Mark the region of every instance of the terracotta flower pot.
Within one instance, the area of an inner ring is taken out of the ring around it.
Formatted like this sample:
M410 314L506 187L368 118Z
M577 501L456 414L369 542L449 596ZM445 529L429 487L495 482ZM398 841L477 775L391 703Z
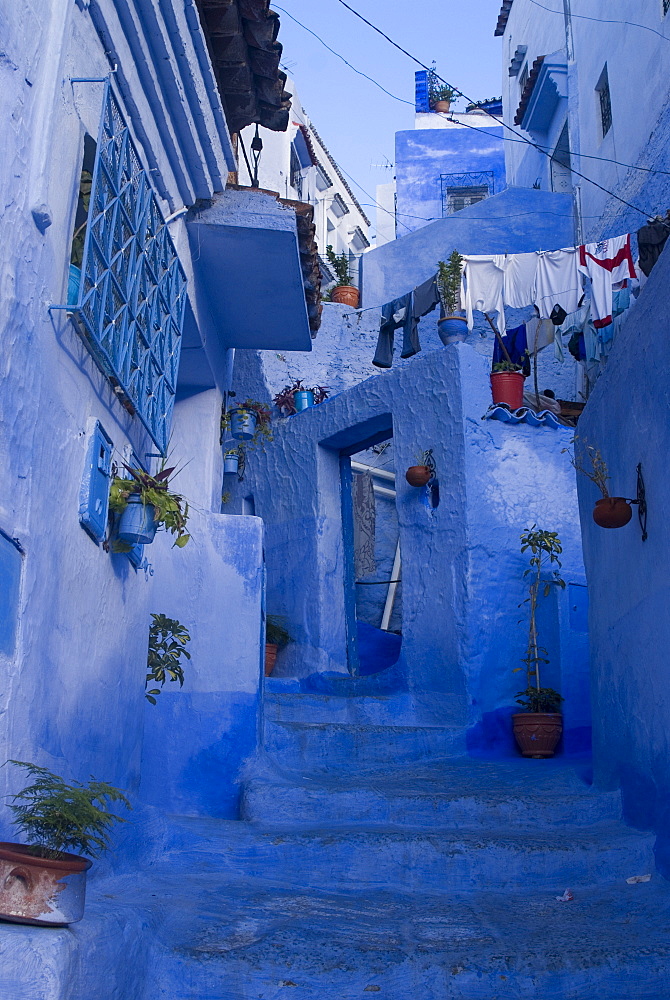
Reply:
M449 100L438 100L433 106L433 111L440 113L447 113L450 111L451 101Z
M275 665L278 651L278 645L271 643L265 643L265 676L267 677L271 675Z
M53 926L63 926L80 920L83 916L85 899L86 873L93 863L88 859L67 853L57 860L46 859L30 854L28 846L2 842L0 846L0 918L18 923Z
M520 408L523 404L524 377L521 372L493 372L490 376L493 404L505 404L514 410Z
M545 758L553 756L562 732L562 713L537 713L523 712L512 714L514 736L523 756L534 758Z
M341 285L334 288L331 295L331 301L348 305L357 308L359 304L359 291L356 287L347 285Z
M418 465L409 467L405 474L407 482L414 487L423 487L428 483L432 476L432 471L427 465Z
M595 523L604 528L618 528L624 526L631 520L632 514L632 509L628 500L621 497L610 497L598 500L595 505L593 512L593 519Z

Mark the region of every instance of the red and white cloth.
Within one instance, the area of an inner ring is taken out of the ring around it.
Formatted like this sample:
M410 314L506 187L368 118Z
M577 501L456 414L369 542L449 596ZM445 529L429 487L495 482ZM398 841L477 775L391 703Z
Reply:
M632 257L630 233L629 234L579 246L579 270L591 279L591 314L595 328L602 328L612 323L613 284L628 278L635 279L637 275Z

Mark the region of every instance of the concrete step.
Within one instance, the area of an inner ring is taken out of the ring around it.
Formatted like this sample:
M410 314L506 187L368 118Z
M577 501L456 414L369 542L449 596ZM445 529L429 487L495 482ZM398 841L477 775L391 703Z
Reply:
M591 884L619 880L653 871L653 836L630 829L616 822L582 830L523 831L503 828L494 834L484 831L402 831L387 829L266 830L238 822L195 819L183 822L184 837L176 853L196 871L209 872L213 878L252 878L269 886L300 889L306 892L395 888L401 891L448 893L485 887L495 891L557 890L577 884Z
M264 748L281 766L291 770L316 772L341 771L362 773L382 767L387 768L402 762L432 758L439 759L459 756L465 753L465 729L458 727L379 726L333 723L273 722L266 719Z
M303 692L285 692L265 689L264 698L264 710L266 719L273 721L324 723L342 723L364 725L411 725L418 721L438 725L467 725L467 713L462 696L437 693L432 702L432 718L427 720L422 706L416 704L407 693L391 695L387 694L350 697L334 694Z

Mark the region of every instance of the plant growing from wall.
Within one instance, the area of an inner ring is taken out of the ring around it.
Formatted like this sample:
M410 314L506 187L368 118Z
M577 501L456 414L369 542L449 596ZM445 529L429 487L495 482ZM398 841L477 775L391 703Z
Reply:
M345 250L340 254L335 254L333 247L329 244L326 248L326 257L336 276L336 286L348 286L352 285L353 277L349 257Z
M150 627L145 686L146 691L145 696L151 704L156 704L156 698L160 693L166 681L177 682L182 688L184 681L182 658L191 660L191 654L185 647L191 638L189 632L178 620L169 618L163 614L152 614L152 623ZM148 688L150 684L160 684L160 687Z
M305 387L300 380L296 380L291 384L286 386L278 393L274 397L273 402L283 415L287 416L295 414L297 410L295 399L295 395L300 392L312 392L314 405L318 405L327 399L329 395L329 388L324 386Z
M128 500L131 495L140 495L143 505L153 507L156 523L174 536L174 545L181 548L188 543L190 536L186 531L189 512L188 504L182 496L172 491L169 486L169 479L175 468L162 468L154 477L143 470L123 464L124 468L131 474L131 479L114 476L110 489L109 509L120 515L128 505ZM118 552L128 551L133 547L123 542L114 542L113 549Z
M59 860L66 851L96 857L109 848L109 838L112 824L126 822L109 809L110 804L119 803L130 810L130 802L119 789L93 778L86 785L76 781L69 784L48 769L24 761L10 760L11 764L25 769L32 780L31 784L12 797L10 808L14 815L14 823L23 833L28 841L30 854L42 859Z
M520 606L529 605L528 629L528 641L525 655L522 660L526 668L527 688L517 694L517 703L526 711L535 713L542 712L558 712L563 698L555 689L541 687L540 666L549 662L546 649L538 643L537 612L540 594L548 596L553 585L564 589L566 585L560 574L562 546L557 533L538 528L534 525L521 534L521 554L530 551L530 564L522 576L528 580L529 594ZM542 579L543 572L548 572L551 577Z
M453 315L459 307L460 299L461 278L463 262L463 257L455 250L449 255L448 262L438 261L437 283L438 293L442 306L446 315Z

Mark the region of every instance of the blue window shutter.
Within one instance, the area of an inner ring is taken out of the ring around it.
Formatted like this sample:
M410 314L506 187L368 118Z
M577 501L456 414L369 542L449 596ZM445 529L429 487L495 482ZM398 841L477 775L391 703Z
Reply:
M415 72L415 109L417 113L426 113L430 111L429 99L428 76L428 72L424 70Z
M96 421L89 443L86 464L80 490L79 519L82 526L98 544L103 540L106 531L108 511L111 472L112 442L98 421Z

